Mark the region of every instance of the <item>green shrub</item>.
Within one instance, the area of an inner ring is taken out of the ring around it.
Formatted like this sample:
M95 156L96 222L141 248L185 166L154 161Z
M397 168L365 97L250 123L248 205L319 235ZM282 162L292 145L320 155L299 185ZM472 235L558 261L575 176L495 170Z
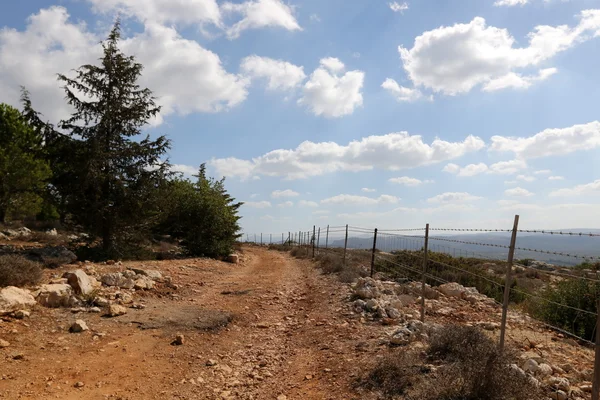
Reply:
M11 286L19 286L32 285L38 283L42 277L42 272L40 264L29 260L19 255L2 255L0 258L0 287Z

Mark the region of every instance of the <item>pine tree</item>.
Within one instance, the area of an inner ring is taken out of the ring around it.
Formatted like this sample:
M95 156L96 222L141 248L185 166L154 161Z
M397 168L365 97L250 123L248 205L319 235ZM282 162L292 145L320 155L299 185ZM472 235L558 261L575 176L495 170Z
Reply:
M144 67L132 57L124 55L118 47L121 35L120 25L117 21L103 45L103 56L100 60L100 65L83 65L77 70L74 79L60 74L58 79L65 83L66 100L76 110L70 118L60 123L60 127L81 143L76 156L77 170L77 183L68 204L69 210L74 219L91 233L101 238L105 252L120 255L124 244L137 239L137 235L149 227L154 210L155 191L167 174L168 163L161 161L170 145L168 140L163 135L152 141L149 136L139 140L134 139L148 122L160 112L151 91L140 87L137 82Z
M4 223L9 215L16 217L24 217L34 215L40 210L42 199L40 195L44 190L47 180L50 176L50 170L46 161L41 157L42 151L42 138L17 109L5 104L0 104L0 222Z

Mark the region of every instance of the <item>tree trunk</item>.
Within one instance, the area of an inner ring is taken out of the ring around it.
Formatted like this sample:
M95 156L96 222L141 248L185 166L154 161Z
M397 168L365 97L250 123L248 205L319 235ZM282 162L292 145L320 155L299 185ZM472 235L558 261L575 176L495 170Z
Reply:
M0 223L4 224L5 222L6 224L6 214L7 216L6 208L2 206L0 206Z

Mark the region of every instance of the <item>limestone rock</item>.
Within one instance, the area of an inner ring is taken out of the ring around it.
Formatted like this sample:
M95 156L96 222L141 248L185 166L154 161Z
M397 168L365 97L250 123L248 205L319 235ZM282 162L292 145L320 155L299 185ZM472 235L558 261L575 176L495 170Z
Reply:
M138 275L146 276L154 281L162 282L163 278L162 273L156 270L150 270L144 269L132 268L133 271Z
M72 333L79 333L85 331L89 329L85 321L79 319L74 322L71 326L69 330Z
M29 318L31 314L30 313L29 311L25 310L18 310L13 313L13 316L18 319L22 319Z
M235 264L238 264L239 262L239 255L235 254L232 254L227 257L227 262Z
M568 379L561 377L551 377L548 381L551 387L552 387L560 391L561 390L568 393L570 388L570 383Z
M126 278L123 274L119 273L109 273L101 277L101 281L104 285L109 286L115 286L121 288L125 288L130 289L135 286L135 282L130 278Z
M5 348L10 346L10 343L9 342L2 339L0 339L0 348Z
M0 315L8 314L9 313L34 306L36 303L35 299L29 291L12 286L8 286L0 290Z
M137 277L139 278L135 280L134 284L134 288L137 290L150 290L154 288L154 280L146 276L141 276Z
M446 296L451 297L464 298L467 291L466 287L454 282L443 284L438 286L438 290Z
M127 309L121 305L113 304L114 305L110 305L108 315L111 317L115 317L123 315L127 313Z
M539 364L533 359L529 359L527 360L526 360L523 366L523 370L527 372L529 372L533 374L537 374L539 370Z
M46 307L54 308L61 307L71 307L75 305L77 301L73 296L73 291L71 286L67 284L47 284L41 286L37 292L36 299L38 303Z
M354 295L359 298L367 300L368 299L372 299L376 298L380 296L380 292L377 286L376 281L371 278L360 278L358 279L354 288Z
M175 338L171 344L174 345L183 345L185 340L183 334L177 334Z
M543 378L547 377L552 375L553 371L551 366L545 363L541 363L540 365L539 363L538 375Z
M51 229L45 232L47 235L52 236L58 236L58 233L56 229L54 228L52 229Z
M390 340L390 344L400 346L408 345L414 338L413 333L407 327L402 327L394 332L391 336Z
M83 270L79 269L74 271L65 273L62 277L67 278L68 284L73 288L76 293L84 295L90 295L94 290L94 285L93 283L94 279L89 277Z

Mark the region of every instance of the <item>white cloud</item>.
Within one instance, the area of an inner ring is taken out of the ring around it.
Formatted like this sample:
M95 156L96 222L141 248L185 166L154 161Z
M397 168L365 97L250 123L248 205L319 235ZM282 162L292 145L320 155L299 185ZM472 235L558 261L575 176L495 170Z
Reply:
M357 107L361 107L363 103L363 97L361 92L364 80L364 72L357 70L349 71L342 75L344 64L339 60L331 57L322 59L318 68L311 74L310 78L303 88L303 97L298 100L299 104L307 106L314 114L318 116L322 115L326 117L334 118L352 114Z
M576 125L566 128L552 129L548 129L529 137L515 137L493 136L491 142L490 150L504 152L513 152L517 157L524 158L536 158L549 156L562 155L581 150L589 150L600 147L600 122L594 121L586 124Z
M549 180L553 181L564 180L565 178L561 176L549 176L548 179Z
M519 5L522 6L530 2L528 1L530 0L497 0L494 4L494 6L500 7L501 6L506 6L510 7Z
M458 204L470 202L482 199L482 197L472 195L468 193L464 192L447 192L427 199L427 202L433 204Z
M520 181L531 182L535 181L536 179L535 177L526 175L518 175L516 178L516 180Z
M361 191L366 193L370 193L378 191L376 189L366 188L362 188Z
M552 171L547 169L543 170L538 170L533 173L536 175L548 175L552 173Z
M484 143L479 137L469 136L462 142L451 142L435 139L431 145L424 143L421 136L409 135L406 131L379 136L370 136L342 145L332 142L324 142L318 143L306 141L293 150L279 149L255 158L250 161L233 158L211 160L209 164L217 170L218 174L232 177L237 176L245 179L253 175L263 175L298 179L321 175L338 171L360 171L378 168L394 171L433 164L457 158L485 147Z
M289 208L293 207L294 203L291 201L288 201L280 203L277 206L280 208Z
M403 13L405 11L409 9L409 6L407 2L404 2L401 4L395 1L390 3L389 2L389 6L392 11L397 12Z
M20 85L26 86L31 93L34 107L43 113L44 117L55 123L69 115L71 110L64 100L64 93L55 77L57 73L72 74L72 70L84 64L97 62L101 54L100 37L89 31L84 23L71 24L66 8L54 6L29 17L24 32L6 28L0 31L0 101L14 104L18 102ZM197 42L182 38L174 29L152 22L147 22L143 32L124 39L120 45L126 54L136 56L138 61L145 66L140 81L142 86L151 88L157 98L157 103L162 106L161 114L152 124L159 124L165 116L172 114L187 114L193 112L217 112L233 108L247 98L247 80L225 71L218 55L201 47Z
M314 208L319 207L318 203L313 201L301 200L300 200L298 204L302 207L312 207Z
M104 13L111 12L117 12L122 15L135 17L144 22L197 24L211 23L217 26L221 26L221 14L216 0L195 0L191 1L181 0L88 0L93 4L94 10Z
M276 190L271 193L271 197L274 198L291 197L295 197L299 196L299 193L289 189L285 189L287 190Z
M338 205L366 205L389 204L393 204L397 203L400 199L394 196L388 195L382 195L377 198L371 198L363 196L352 195L346 194L341 194L336 196L322 200L321 199L321 203L327 205L331 204Z
M419 89L409 88L399 85L394 79L388 78L382 83L381 87L387 90L391 94L399 101L404 102L413 102L421 99L424 97L422 93Z
M269 201L260 201L258 202L244 202L244 206L245 205L249 207L261 209L265 208L269 208L273 206L272 205Z
M292 31L302 30L293 14L293 9L280 0L260 0L252 1L252 0L239 4L227 2L222 4L221 9L225 14L241 14L243 18L225 31L230 39L238 38L242 32L249 29L253 29L269 27L277 27Z
M553 27L541 25L528 34L528 45L524 47L515 47L516 39L505 29L487 26L484 18L476 17L471 22L440 27L423 33L415 39L413 47L409 49L400 46L399 50L404 68L415 87L423 87L449 95L454 95L467 92L480 85L487 85L487 90L498 89L503 87L526 86L537 80L543 80L556 71L551 68L538 70L537 75L523 76L519 70L537 69L541 63L550 59L557 54L597 35L600 30L600 10L585 10L581 12L579 24L571 28L565 25Z
M252 55L244 58L241 63L240 68L242 73L252 78L263 78L268 80L267 90L290 90L296 88L303 82L306 77L302 66L297 66L288 62L273 59L265 57L260 57L256 55Z
M401 177L393 178L389 179L389 182L403 185L412 187L417 186L424 184L433 183L433 181L429 180L420 180L415 178L411 178L406 176Z
M519 187L514 188L505 190L504 194L507 196L514 197L529 197L535 195L526 189Z
M259 196L259 194L251 194L250 197L251 198L253 199Z
M488 167L485 163L472 164L462 167L452 163L448 164L443 168L443 172L448 172L459 176L466 177L475 176L483 173L507 175L514 174L523 169L527 168L527 164L522 160L512 160L508 161L504 161L495 163Z
M572 188L565 188L554 191L550 193L550 197L577 196L588 195L592 194L596 194L600 193L600 179L593 182L586 184L578 185Z
M508 88L523 89L529 88L533 83L545 80L559 71L555 68L548 68L546 69L539 70L537 75L529 76L523 76L517 73L511 72L505 75L491 80L483 86L483 91L491 92Z
M172 164L171 166L171 170L175 172L179 172L185 175L186 175L190 176L198 174L199 170L198 168L199 167L180 164Z

